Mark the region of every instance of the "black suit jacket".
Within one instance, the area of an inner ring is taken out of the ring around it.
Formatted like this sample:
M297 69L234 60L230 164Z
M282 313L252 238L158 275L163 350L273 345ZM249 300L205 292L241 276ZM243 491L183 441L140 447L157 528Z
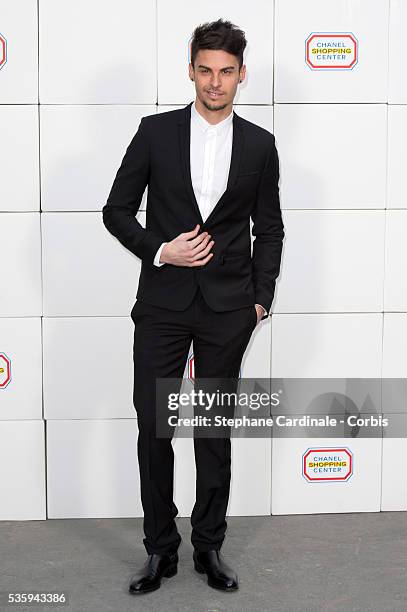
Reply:
M279 199L279 162L273 134L233 113L233 135L232 152L227 187L207 219L203 222L193 189L190 170L190 130L191 102L184 108L143 117L118 170L106 203L102 209L104 225L126 248L142 260L137 296L140 301L178 311L183 310L190 304L198 284L209 306L216 311L233 310L257 303L263 305L269 313L275 290L275 281L279 273L284 232ZM182 232L191 231L198 222L201 227L199 232L207 230L215 241L211 251L214 255L207 264L201 267L189 267L167 264L157 267L153 262L157 250L163 241L170 241ZM147 184L146 227L142 227L135 217ZM251 253L250 216L253 221L253 253Z

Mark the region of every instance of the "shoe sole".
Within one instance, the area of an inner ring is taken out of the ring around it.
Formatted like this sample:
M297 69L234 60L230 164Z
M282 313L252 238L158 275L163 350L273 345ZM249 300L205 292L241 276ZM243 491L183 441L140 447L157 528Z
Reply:
M224 591L234 591L238 590L238 586L228 587L223 587L215 584L211 582L209 576L208 579L207 584L213 588ZM197 572L201 574L206 574L206 571L204 567L196 561L194 561L194 567Z
M129 592L133 595L140 595L152 592L160 588L161 584L161 582L151 588L142 590L131 590L129 587ZM177 574L177 564L176 564L169 566L166 570L162 575L162 577L170 578Z

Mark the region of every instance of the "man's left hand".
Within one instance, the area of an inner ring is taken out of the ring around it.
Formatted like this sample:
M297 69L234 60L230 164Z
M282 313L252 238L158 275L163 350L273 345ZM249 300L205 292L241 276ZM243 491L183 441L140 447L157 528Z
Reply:
M255 304L256 311L257 315L257 319L256 326L262 318L266 313L265 309L259 304Z

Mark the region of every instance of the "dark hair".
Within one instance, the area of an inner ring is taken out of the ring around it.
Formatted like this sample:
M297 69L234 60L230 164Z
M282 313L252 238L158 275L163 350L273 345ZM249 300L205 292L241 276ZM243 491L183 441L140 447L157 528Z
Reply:
M194 31L191 46L191 63L193 67L197 53L200 49L223 50L238 57L240 70L243 63L243 52L247 44L245 33L234 25L229 21L220 19L209 23L205 23L196 27Z

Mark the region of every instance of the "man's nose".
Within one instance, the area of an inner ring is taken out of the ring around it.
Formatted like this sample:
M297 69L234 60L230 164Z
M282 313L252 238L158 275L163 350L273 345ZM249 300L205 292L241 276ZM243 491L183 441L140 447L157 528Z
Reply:
M220 85L220 79L218 75L218 77L214 76L211 81L211 87L213 87L215 89L219 87Z

